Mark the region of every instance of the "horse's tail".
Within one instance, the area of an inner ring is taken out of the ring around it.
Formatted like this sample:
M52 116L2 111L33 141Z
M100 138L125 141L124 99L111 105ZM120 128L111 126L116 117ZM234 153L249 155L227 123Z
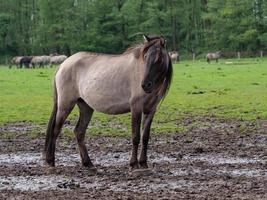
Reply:
M48 124L46 134L45 144L44 153L46 153L48 145L48 144L52 139L55 126L57 111L57 105L58 107L57 100L58 99L57 96L58 96L57 93L56 83L54 79L54 97L53 108Z

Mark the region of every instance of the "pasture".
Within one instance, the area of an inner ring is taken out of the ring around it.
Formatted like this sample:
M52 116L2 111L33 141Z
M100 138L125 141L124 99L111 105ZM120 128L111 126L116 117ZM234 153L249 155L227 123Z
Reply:
M181 127L174 122L185 117L206 116L212 116L227 119L242 119L246 120L267 119L267 59L243 59L241 60L222 60L218 63L207 64L204 60L192 62L193 61L184 61L174 65L174 73L172 85L168 95L159 108L153 127L154 131L158 133L165 132L178 132ZM45 125L49 117L52 106L52 77L56 68L33 69L35 70L23 69L9 69L5 66L0 66L0 89L1 93L0 98L1 103L0 116L0 124L19 122L30 122L36 124ZM95 113L92 123L97 122L90 131L94 133L115 134L123 133L128 135L129 115L119 116L111 116ZM77 111L71 115L71 119L76 119ZM114 125L122 128L112 130Z
M90 155L98 168L99 174L91 178L81 166L77 146L72 130L77 119L77 109L72 113L64 127L61 135L57 152L59 165L53 171L49 170L43 165L40 152L43 148L45 131L52 107L52 81L55 68L29 69L10 69L6 66L0 66L0 183L1 197L42 198L66 197L73 198L78 195L82 198L116 199L120 197L127 197L137 199L148 199L170 197L170 199L184 198L199 199L209 196L214 198L259 199L267 198L263 187L266 182L266 168L267 116L267 58L260 59L221 60L208 64L205 60L193 61L184 61L174 64L174 72L173 81L169 93L160 106L152 125L151 143L149 152L150 164L154 169L155 173L148 177L131 177L127 172L131 144L130 139L130 114L113 116L95 113L87 130L86 141Z

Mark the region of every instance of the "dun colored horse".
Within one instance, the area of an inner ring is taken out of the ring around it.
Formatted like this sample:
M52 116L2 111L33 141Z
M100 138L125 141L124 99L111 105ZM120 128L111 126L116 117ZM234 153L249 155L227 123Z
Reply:
M212 53L208 53L206 56L207 61L209 64L211 60L216 60L216 62L218 62L218 58L219 59L221 55L221 51L217 51L219 52Z
M66 61L67 57L68 56L62 55L55 55L53 56L52 56L50 61L50 65L55 65L63 63L65 59Z
M24 57L22 56L15 56L17 57L13 57L10 62L9 68L13 67L12 66L12 65L16 65L18 69L20 65L20 60Z
M63 62L56 73L54 80L54 105L47 129L44 153L46 163L51 166L55 166L55 147L57 138L66 119L77 103L80 113L79 119L74 131L79 147L82 165L96 173L96 170L88 155L87 149L84 141L86 129L91 119L93 112L96 111L108 114L119 114L131 112L132 134L132 151L130 161L130 166L133 171L149 171L147 161L147 151L150 134L150 128L157 106L166 95L171 83L172 75L172 65L171 60L165 47L165 39L161 36L144 36L145 42L130 48L120 55L113 55L84 52L80 52L73 55ZM141 152L138 160L138 149L141 138ZM143 129L142 137L140 134L141 120L143 120Z
M171 61L178 62L179 60L179 55L177 51L172 51L170 53L169 51L170 58L173 60Z
M34 56L31 61L31 66L34 68L38 66L40 67L44 67L44 66L49 64L50 62L51 57L49 56L44 55L42 56Z

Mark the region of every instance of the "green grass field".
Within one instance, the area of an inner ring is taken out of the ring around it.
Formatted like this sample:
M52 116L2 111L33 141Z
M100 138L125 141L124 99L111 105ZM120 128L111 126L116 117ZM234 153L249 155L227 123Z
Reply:
M153 131L158 133L178 131L184 128L180 125L177 125L177 120L189 116L213 116L223 118L254 120L258 118L267 119L267 58L262 59L221 60L220 62L208 64L203 60L199 61L182 61L178 64L174 64L174 74L172 86L167 97L161 105L156 115L153 125ZM52 105L52 79L55 69L48 68L42 69L10 69L6 66L0 66L0 125L5 123L25 121L43 125L47 123L50 113ZM97 113L95 112L90 131L96 133L109 133L124 134L129 131L130 118L130 114L121 115L116 117ZM73 119L77 119L77 108L70 117Z

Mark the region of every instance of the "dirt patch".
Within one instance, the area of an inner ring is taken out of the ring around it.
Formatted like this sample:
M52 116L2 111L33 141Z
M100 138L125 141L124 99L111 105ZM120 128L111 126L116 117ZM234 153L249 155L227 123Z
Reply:
M4 137L0 138L0 199L267 199L265 188L267 181L267 173L266 169L267 155L267 146L266 121L247 122L243 121L222 120L211 118L194 119L188 118L176 122L187 126L188 131L183 133L152 135L149 150L149 163L154 172L151 176L136 177L129 174L128 168L131 146L130 137L108 137L94 136L87 139L86 143L91 157L98 170L97 175L91 177L87 170L80 166L80 159L76 142L74 138L61 136L57 146L56 165L54 169L45 166L41 157L44 140L44 131L34 139L21 132L37 127L26 123L23 128L17 130L11 125L0 126L0 131L7 132L11 129L15 135L9 138Z

